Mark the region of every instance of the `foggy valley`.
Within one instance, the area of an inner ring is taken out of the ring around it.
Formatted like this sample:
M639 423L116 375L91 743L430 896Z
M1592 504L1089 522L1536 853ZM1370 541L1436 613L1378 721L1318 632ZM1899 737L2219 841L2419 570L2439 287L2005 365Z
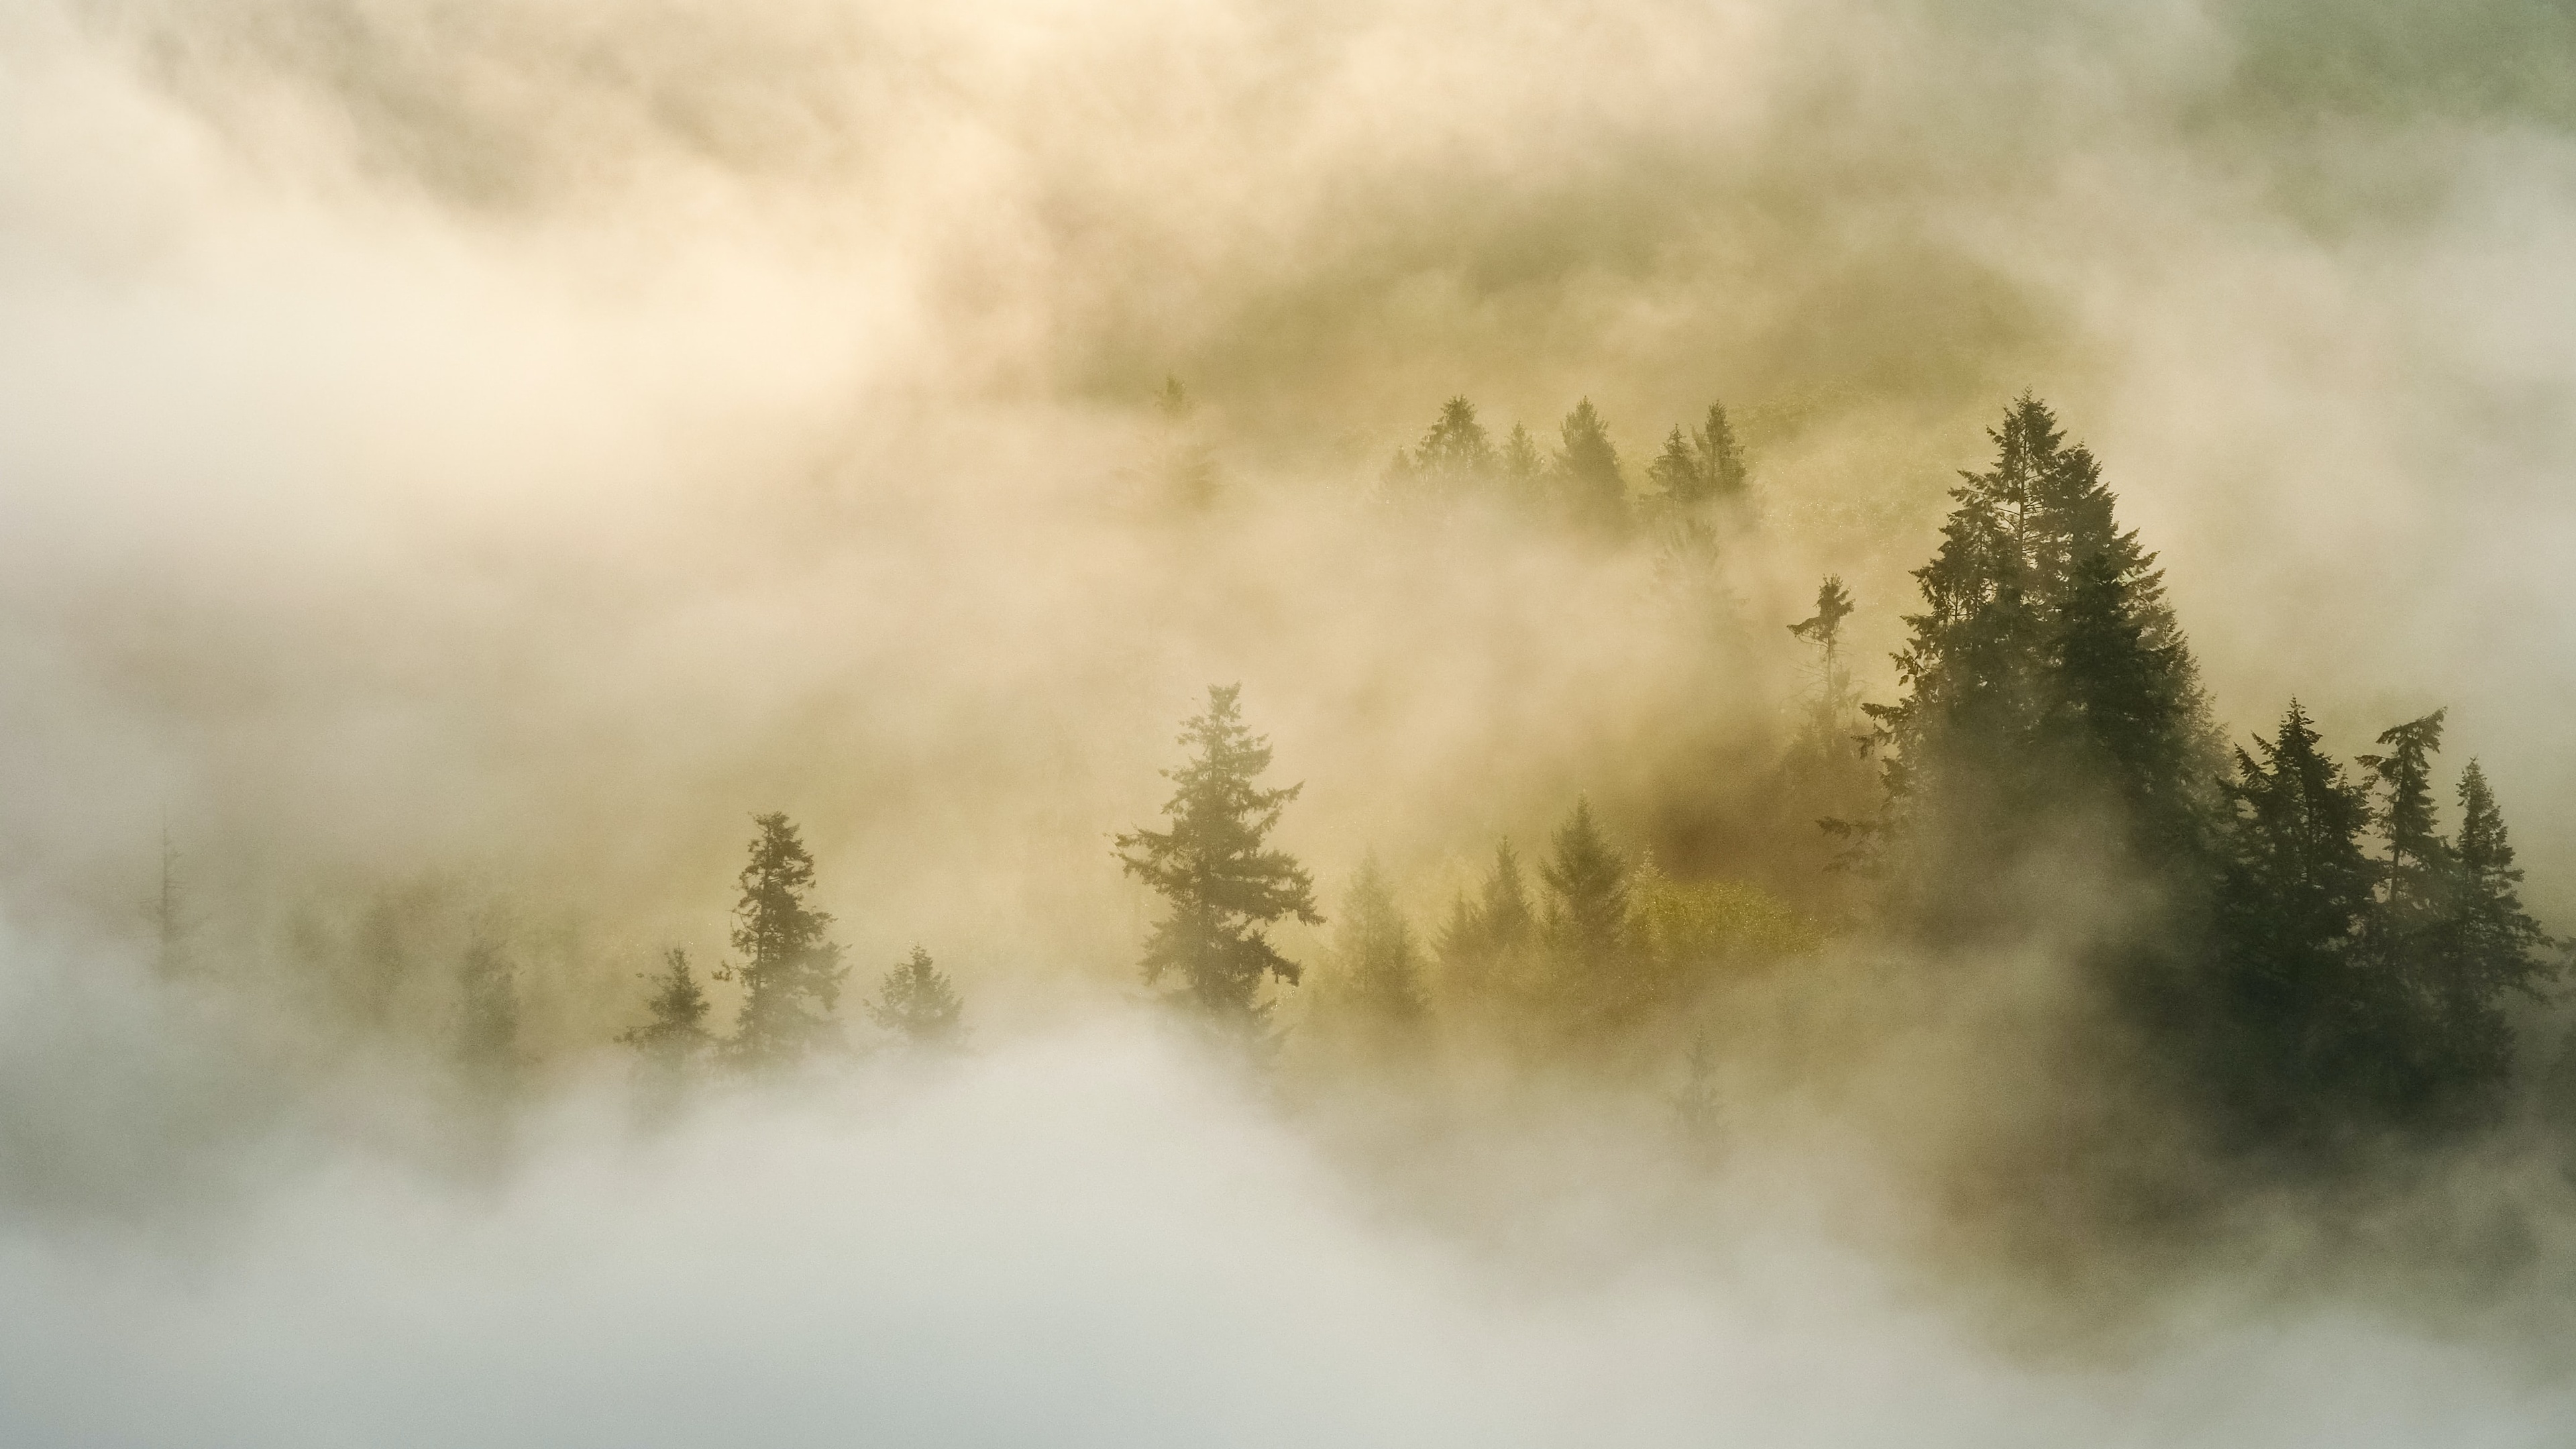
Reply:
M0 1433L5 1445L1008 1444L2559 1445L2576 1425L2576 585L2576 17L2546 2L1653 0L1613 7L1373 4L576 0L23 0L0 10Z

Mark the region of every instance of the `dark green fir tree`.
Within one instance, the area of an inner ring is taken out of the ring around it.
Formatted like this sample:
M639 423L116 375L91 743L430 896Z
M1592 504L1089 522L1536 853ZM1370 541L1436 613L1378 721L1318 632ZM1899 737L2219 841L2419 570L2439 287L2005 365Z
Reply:
M1185 763L1164 773L1174 786L1163 831L1141 828L1115 837L1121 867L1163 897L1167 911L1149 938L1142 965L1147 983L1176 982L1172 995L1224 1029L1252 1037L1263 1035L1270 1007L1257 994L1264 975L1294 984L1301 971L1268 941L1268 928L1289 917L1320 925L1309 874L1290 854L1267 845L1267 838L1303 785L1263 789L1257 782L1273 757L1267 739L1252 735L1239 718L1239 686L1211 686L1206 712L1188 721L1178 741L1191 751Z
M1550 853L1539 869L1548 894L1542 930L1548 962L1541 1004L1561 1033L1576 1039L1598 1038L1629 1025L1652 1004L1651 984L1642 978L1642 956L1630 950L1629 907L1631 864L1600 829L1587 799L1582 799L1552 837Z
M642 976L653 990L647 1000L648 1020L620 1034L616 1040L637 1050L639 1073L654 1109L666 1109L675 1103L696 1065L715 1043L706 1023L711 1007L683 949L667 949L662 972Z
M757 831L738 881L740 893L731 940L740 957L724 974L741 983L743 998L733 1036L724 1043L723 1056L733 1065L753 1071L793 1066L817 1051L842 1045L836 1007L848 967L841 962L842 948L827 938L834 918L806 904L815 879L814 863L794 824L781 812L755 817Z
M963 1001L950 979L937 967L925 949L916 944L907 959L889 971L883 979L877 999L867 1004L870 1017L877 1025L917 1051L952 1051L964 1044Z
M1373 852L1363 859L1347 895L1333 945L1335 976L1328 998L1328 1013L1355 1034L1389 1046L1418 1032L1428 1014L1420 947L1395 898L1392 883Z
M1605 422L1587 397L1568 414L1560 426L1560 445L1553 459L1553 471L1564 510L1578 526L1606 537L1622 536L1630 525L1626 485Z

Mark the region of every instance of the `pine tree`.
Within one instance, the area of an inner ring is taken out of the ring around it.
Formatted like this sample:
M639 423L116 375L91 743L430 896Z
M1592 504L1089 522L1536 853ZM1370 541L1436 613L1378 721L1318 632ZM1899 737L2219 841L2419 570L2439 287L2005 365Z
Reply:
M1547 465L1535 440L1524 425L1516 421L1500 450L1497 469L1516 503L1533 508L1538 502L1544 488Z
M664 971L643 978L655 988L647 1003L649 1020L620 1034L615 1040L636 1049L650 1109L665 1112L675 1105L697 1060L715 1043L705 1024L710 1005L682 949L672 948L664 953Z
M1493 476L1500 461L1487 431L1478 420L1474 405L1462 395L1448 399L1437 422L1426 432L1416 449L1412 460L1430 488L1445 496L1454 496Z
M2476 990L2491 997L2507 990L2529 991L2553 969L2537 955L2554 943L2521 905L2518 887L2523 878L2502 814L2478 760L2469 761L2456 787L2463 818L2455 851L2463 882L2456 914L2459 945L2468 980Z
M1875 785L1866 759L1867 736L1857 715L1850 671L1843 661L1841 628L1856 606L1838 576L1827 576L1819 587L1813 616L1787 627L1790 634L1816 648L1815 683L1798 728L1782 758L1775 779L1775 825L1788 842L1782 858L1804 868L1783 886L1838 910L1843 906L1827 875L1840 879L1862 862L1869 842L1854 835L1875 804Z
M1748 475L1744 457L1722 403L1712 402L1703 426L1686 430L1677 425L1668 435L1661 453L1648 467L1648 474L1657 491L1657 502L1672 514L1687 514L1711 502L1732 503L1743 499Z
M1381 477L1381 492L1389 501L1446 503L1467 496L1490 483L1501 470L1502 460L1470 401L1460 395L1445 402L1440 415L1412 450L1398 448Z
M2389 1023L2400 1009L2389 982L2361 948L2360 934L2378 873L2364 851L2363 834L2371 818L2367 794L2318 748L2320 739L2302 708L2293 700L2274 738L2236 752L2236 775L2227 792L2235 810L2217 903L2218 998L2211 1004L2219 1034L2203 1044L2218 1050L2222 1104L2237 1127L2264 1138L2316 1140L2348 1116L2387 1057Z
M1736 503L1744 497L1749 479L1747 464L1723 404L1712 400L1704 425L1692 433L1700 462L1700 477L1705 480L1708 498L1723 503Z
M1474 897L1462 893L1455 902L1435 944L1445 993L1455 997L1475 1000L1490 1010L1499 1009L1529 986L1532 954L1537 946L1538 921L1515 847L1507 837L1497 842L1494 865Z
M1187 722L1179 741L1194 752L1180 768L1163 772L1176 789L1164 808L1168 830L1137 829L1114 838L1122 868L1164 897L1169 910L1150 936L1142 965L1149 985L1171 975L1180 981L1175 995L1227 1029L1258 1036L1270 1009L1255 997L1264 974L1294 984L1301 969L1271 946L1266 929L1287 916L1319 925L1309 873L1284 851L1264 847L1267 837L1303 785L1262 789L1254 783L1273 756L1266 739L1251 735L1239 720L1239 686L1211 686L1207 711Z
M1630 1023L1650 1003L1651 985L1642 979L1641 963L1629 949L1631 865L1599 829L1587 799L1579 799L1568 819L1552 836L1551 853L1539 872L1550 893L1543 928L1550 969L1545 995L1559 1030L1570 1036L1595 1036Z
M1373 852L1365 856L1348 892L1333 947L1338 979L1332 994L1334 1011L1365 1032L1391 1038L1416 1030L1427 1013L1419 947L1395 900L1391 882Z
M738 881L741 892L731 942L743 958L722 974L741 981L744 993L734 1035L725 1044L724 1056L735 1065L756 1070L790 1066L822 1047L837 1044L839 1029L834 1014L848 967L840 963L843 948L827 939L833 916L807 907L806 899L815 879L814 865L797 829L782 812L754 817L758 830Z
M1964 474L1935 559L1914 573L1925 601L1895 662L1907 695L1894 706L1863 706L1877 720L1893 827L1909 840L1917 919L1947 931L1993 924L1992 893L1978 887L2066 829L2107 816L2131 862L2178 895L2203 875L2221 762L2191 657L2165 597L2154 557L2116 525L2114 501L2087 449L2067 446L2046 406L2025 395L1993 432L1997 461L1987 472Z
M635 1047L647 1060L677 1068L685 1065L712 1044L713 1038L705 1023L710 1006L682 948L671 948L664 953L664 970L657 975L641 976L656 989L647 1001L649 1021L619 1034L617 1042Z
M2402 919L2429 917L2440 909L2453 866L2449 845L2439 837L2433 795L2431 756L2439 751L2446 709L2385 730L2377 740L2389 753L2359 756L2359 762L2370 770L2384 793L2374 821L2389 851L2381 873L2386 914Z
M2408 940L2419 998L2433 1018L2424 1034L2433 1041L2427 1073L2425 1113L2436 1125L2470 1125L2491 1119L2499 1109L2514 1065L2514 1032L2501 1002L2512 993L2535 997L2557 966L2539 955L2554 943L2520 904L2518 885L2522 878L2502 815L2481 766L2472 759L2456 785L2462 816L2457 846L2441 843L2427 854L2441 863L2437 915Z
M1850 678L1840 658L1840 631L1843 621L1853 613L1856 605L1837 574L1825 577L1818 591L1815 614L1808 619L1786 626L1793 636L1816 646L1819 652L1819 677L1817 712L1833 716L1838 722L1849 707Z
M1711 481L1704 469L1702 453L1681 427L1675 426L1669 433L1662 450L1647 468L1648 477L1657 494L1656 501L1668 510L1687 511L1713 492Z
M1567 513L1580 525L1613 537L1625 532L1629 521L1626 487L1606 425L1587 397L1564 419L1560 429L1560 446L1552 463Z
M1670 431L1662 450L1646 469L1652 490L1639 506L1639 516L1649 525L1659 547L1659 567L1668 579L1706 585L1713 580L1718 551L1718 538L1702 506L1715 492L1708 461L1696 439L1677 426Z
M947 976L936 967L926 950L916 944L908 958L885 975L877 1001L867 1004L870 1017L877 1025L903 1039L911 1048L927 1050L952 1050L963 1043L962 1000Z

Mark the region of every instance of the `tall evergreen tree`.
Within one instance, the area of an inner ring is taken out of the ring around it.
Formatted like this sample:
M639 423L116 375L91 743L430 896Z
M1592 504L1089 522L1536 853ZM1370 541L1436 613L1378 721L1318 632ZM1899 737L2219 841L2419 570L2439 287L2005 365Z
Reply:
M879 999L868 1004L868 1012L875 1023L917 1049L951 1050L963 1043L962 999L947 976L937 968L926 950L916 945L907 959L887 973L881 985Z
M1856 606L1838 576L1827 576L1820 585L1813 616L1787 626L1789 633L1816 649L1815 685L1775 778L1775 827L1785 838L1780 860L1797 868L1797 878L1780 884L1836 914L1846 908L1840 888L1863 856L1868 842L1854 839L1855 826L1870 815L1877 794L1865 753L1867 739L1856 711L1851 676L1843 658L1841 628Z
M1708 498L1727 503L1737 502L1745 495L1749 478L1749 471L1741 448L1722 402L1712 401L1703 425L1694 431L1693 438L1700 460L1700 476L1705 482Z
M649 1020L618 1035L617 1041L635 1048L656 1108L667 1108L674 1102L694 1064L715 1042L705 1023L711 1007L683 949L673 947L665 952L663 972L643 978L655 989L647 1001Z
M1419 949L1410 926L1397 906L1391 883L1373 851L1364 858L1346 897L1333 948L1338 977L1333 994L1336 1011L1364 1030L1390 1036L1417 1029L1427 1012Z
M664 954L664 971L643 978L655 989L647 1001L648 1022L619 1034L618 1042L634 1046L649 1057L691 1058L714 1041L705 1024L710 1005L683 948L670 948Z
M1534 438L1523 424L1516 421L1499 451L1497 466L1503 481L1518 503L1534 506L1538 502L1545 483L1547 463Z
M1735 502L1744 496L1748 475L1744 457L1722 403L1712 402L1703 426L1687 429L1677 426L1671 430L1660 453L1647 469L1656 491L1656 501L1669 511L1685 514L1711 502Z
M2235 819L2219 917L2220 1007L2233 1030L2236 1121L2268 1142L2327 1148L2380 1133L2432 1134L2474 1127L2499 1113L2513 1063L2514 1040L2503 997L2534 990L2550 969L2538 954L2549 941L2520 906L2506 829L2482 770L2472 764L2458 785L2463 817L2458 846L2439 835L2431 779L2444 721L2439 711L2381 733L2382 754L2362 757L2379 786L2376 800L2317 750L2315 732L2295 704L2276 741L2262 746L2262 760L2239 756ZM2386 855L2371 860L2363 836L2374 826Z
M1959 927L1993 915L1991 893L1976 886L2068 827L2106 817L2132 861L2178 890L2201 875L2220 764L2193 662L2167 602L2153 556L2115 522L2114 501L2090 452L2066 444L2049 409L2025 395L1994 433L1997 461L1987 472L1963 474L1936 558L1915 573L1926 608L1906 618L1910 638L1895 659L1906 694L1895 706L1867 706L1887 747L1885 781L1899 834L1911 837L1916 907L1931 920Z
M1411 451L1399 448L1382 476L1383 493L1391 500L1400 502L1416 499L1439 502L1457 499L1491 483L1501 469L1501 458L1469 399L1459 396L1445 402L1440 415Z
M2553 969L2538 956L2553 942L2522 906L2518 886L2524 878L2498 804L2479 762L2472 759L2463 771L2456 789L2463 817L2455 853L2463 880L2457 911L2458 946L2469 965L2469 980L2490 995L2506 990L2530 990Z
M2437 711L2383 732L2376 741L2388 749L2385 755L2362 755L2358 761L2372 772L2383 792L2374 819L2389 852L2381 872L2385 915L2401 920L2421 920L2439 912L2454 868L2450 847L2438 836L2430 757L2439 751L2446 710Z
M1544 1003L1564 1033L1574 1036L1596 1036L1631 1022L1650 1003L1651 985L1642 979L1641 960L1630 949L1630 863L1598 827L1587 799L1580 799L1564 825L1553 834L1550 854L1539 872L1550 893L1543 928L1550 968Z
M1630 519L1625 483L1621 474L1618 456L1598 412L1586 397L1564 420L1560 428L1560 446L1552 462L1566 510L1578 524L1607 535L1622 534Z
M1239 686L1211 686L1207 711L1189 721L1178 741L1193 752L1183 766L1163 772L1176 788L1164 809L1168 830L1137 829L1114 838L1121 867L1163 896L1169 909L1150 936L1142 965L1148 984L1177 976L1177 996L1227 1028L1258 1035L1266 1021L1269 1007L1255 998L1264 974L1294 984L1301 969L1271 946L1266 929L1287 916L1320 925L1309 873L1286 852L1266 847L1266 839L1303 785L1264 789L1254 782L1271 763L1271 746L1240 723Z
M1711 492L1700 451L1677 425L1669 433L1662 450L1648 465L1647 475L1656 492L1656 501L1669 509L1685 510L1702 501Z
M2219 1048L2222 1097L2235 1126L2267 1139L2316 1139L2350 1115L2389 1056L2389 1024L2401 1009L2390 982L2361 948L2360 934L2378 873L2366 855L2363 836L2371 817L2367 793L2319 748L2319 735L2295 700L2273 738L2236 752L2236 775L2227 792L2235 810L2217 903L2219 992L2212 1004L2219 1033L2204 1044Z
M1497 842L1493 867L1474 896L1459 895L1435 943L1445 994L1475 1001L1496 1009L1528 987L1539 924L1517 853L1507 837Z
M741 959L724 973L741 982L744 994L734 1034L725 1044L725 1056L734 1064L755 1070L789 1066L838 1041L837 1004L848 967L840 962L843 948L827 939L834 917L806 905L815 877L813 862L796 827L783 812L755 816L757 831L738 882L741 893L731 940Z
M2519 880L2502 815L2482 769L2473 760L2456 786L2463 819L2457 846L2435 833L2428 755L2439 745L2440 712L2382 734L2390 754L2371 759L2385 786L2380 829L2389 852L2367 939L2378 963L2414 1011L2392 1079L2393 1115L2404 1125L2454 1129L2490 1120L2501 1108L2514 1063L2514 1033L2502 1001L2511 993L2533 994L2554 969L2537 954L2551 943L2518 901Z
M1417 445L1413 461L1434 487L1446 492L1460 491L1494 474L1500 461L1488 432L1478 420L1474 405L1462 395L1447 400L1440 416Z
M1849 707L1850 677L1841 660L1841 625L1855 610L1854 602L1837 574L1825 577L1818 591L1815 614L1808 619L1786 626L1793 636L1817 647L1819 658L1818 708L1839 718Z

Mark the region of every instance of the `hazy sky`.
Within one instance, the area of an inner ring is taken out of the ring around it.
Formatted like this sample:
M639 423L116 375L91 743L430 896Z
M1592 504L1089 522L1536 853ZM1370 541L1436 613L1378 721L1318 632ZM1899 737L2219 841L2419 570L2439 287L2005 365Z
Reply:
M1591 395L1635 464L1712 395L1734 405L1753 445L1774 535L1738 592L1751 622L1793 619L1814 575L1854 579L1873 650L1906 604L1950 468L1976 462L1984 428L2025 387L2103 455L2171 581L2225 718L2265 725L2293 692L2347 751L2399 717L2452 705L2452 753L2485 755L2535 866L2534 896L2572 904L2576 781L2550 723L2576 703L2563 565L2570 536L2568 20L2553 6L1649 4L1489 15L1473 7L264 4L9 7L0 141L0 542L13 707L0 851L56 888L133 858L163 806L208 837L360 836L391 856L722 853L752 795L809 815L827 842L941 829L923 784L971 768L1132 781L1206 678L1243 677L1283 764L1381 796L1371 757L1477 754L1474 787L1555 798L1592 768L1544 732L1591 740L1656 698L1652 683L1602 686L1603 637L1650 626L1590 581L1376 571L1325 509L1460 390L1500 427ZM1154 542L1102 505L1135 462L1152 387L1184 377L1240 493L1267 500L1214 542ZM1152 802L1145 782L1053 806L1087 835ZM1529 699L1542 723L1459 736Z

